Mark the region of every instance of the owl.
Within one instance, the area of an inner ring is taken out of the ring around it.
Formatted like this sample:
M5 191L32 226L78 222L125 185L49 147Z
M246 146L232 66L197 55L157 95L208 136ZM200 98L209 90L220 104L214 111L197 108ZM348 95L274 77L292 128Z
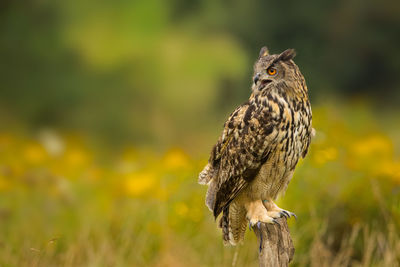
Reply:
M312 125L312 113L305 80L298 67L293 60L296 52L292 49L288 49L279 54L269 54L268 49L263 47L254 66L254 72L249 100L235 109L225 123L222 134L213 148L207 164L199 175L199 183L208 185L206 196L206 204L216 218L222 213L219 223L222 233L224 243L234 245L243 240L247 225L253 226L259 223L277 223L276 218L296 216L291 212L280 208L274 202L278 197L285 192L300 158L305 157L309 147L313 130Z

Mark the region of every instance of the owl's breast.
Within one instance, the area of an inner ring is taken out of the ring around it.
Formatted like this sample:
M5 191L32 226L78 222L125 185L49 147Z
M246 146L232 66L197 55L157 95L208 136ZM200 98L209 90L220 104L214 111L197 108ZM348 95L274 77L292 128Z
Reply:
M285 191L293 175L296 166L305 149L308 145L311 132L311 111L307 105L293 105L285 101L277 102L278 109L275 115L278 123L275 128L278 132L275 139L270 147L270 156L260 169L251 186L252 194L264 198L270 198L274 199L281 193Z

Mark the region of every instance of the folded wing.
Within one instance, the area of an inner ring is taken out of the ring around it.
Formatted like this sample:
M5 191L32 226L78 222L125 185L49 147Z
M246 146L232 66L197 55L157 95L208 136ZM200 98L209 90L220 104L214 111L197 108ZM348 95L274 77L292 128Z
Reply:
M206 201L207 206L213 211L215 218L219 215L226 206L254 179L262 165L266 162L273 149L274 144L274 140L278 134L277 123L272 117L269 110L258 106L253 102L247 102L236 109L231 115L225 124L223 132L217 143L213 148L209 161L208 167L213 175L207 194Z

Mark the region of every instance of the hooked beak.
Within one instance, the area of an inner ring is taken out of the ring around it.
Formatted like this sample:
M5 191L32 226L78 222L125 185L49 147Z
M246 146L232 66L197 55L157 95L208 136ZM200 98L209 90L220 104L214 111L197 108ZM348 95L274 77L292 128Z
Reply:
M258 73L254 76L253 81L256 86L259 81L260 83L259 91L260 90L262 90L265 86L271 82L273 81L269 79L262 79L260 82L261 76L261 75L262 74Z
M262 74L258 73L254 76L253 80L254 84L258 84L257 83L259 80L261 75Z

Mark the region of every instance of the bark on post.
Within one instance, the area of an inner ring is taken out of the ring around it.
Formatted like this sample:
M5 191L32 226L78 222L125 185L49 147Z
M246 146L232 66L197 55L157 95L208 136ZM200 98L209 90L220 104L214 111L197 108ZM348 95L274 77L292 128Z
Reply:
M281 218L277 220L279 224L266 224L262 223L259 230L257 226L252 227L257 237L260 246L259 255L259 266L263 267L288 266L290 262L293 258L295 250L290 234L286 218Z

